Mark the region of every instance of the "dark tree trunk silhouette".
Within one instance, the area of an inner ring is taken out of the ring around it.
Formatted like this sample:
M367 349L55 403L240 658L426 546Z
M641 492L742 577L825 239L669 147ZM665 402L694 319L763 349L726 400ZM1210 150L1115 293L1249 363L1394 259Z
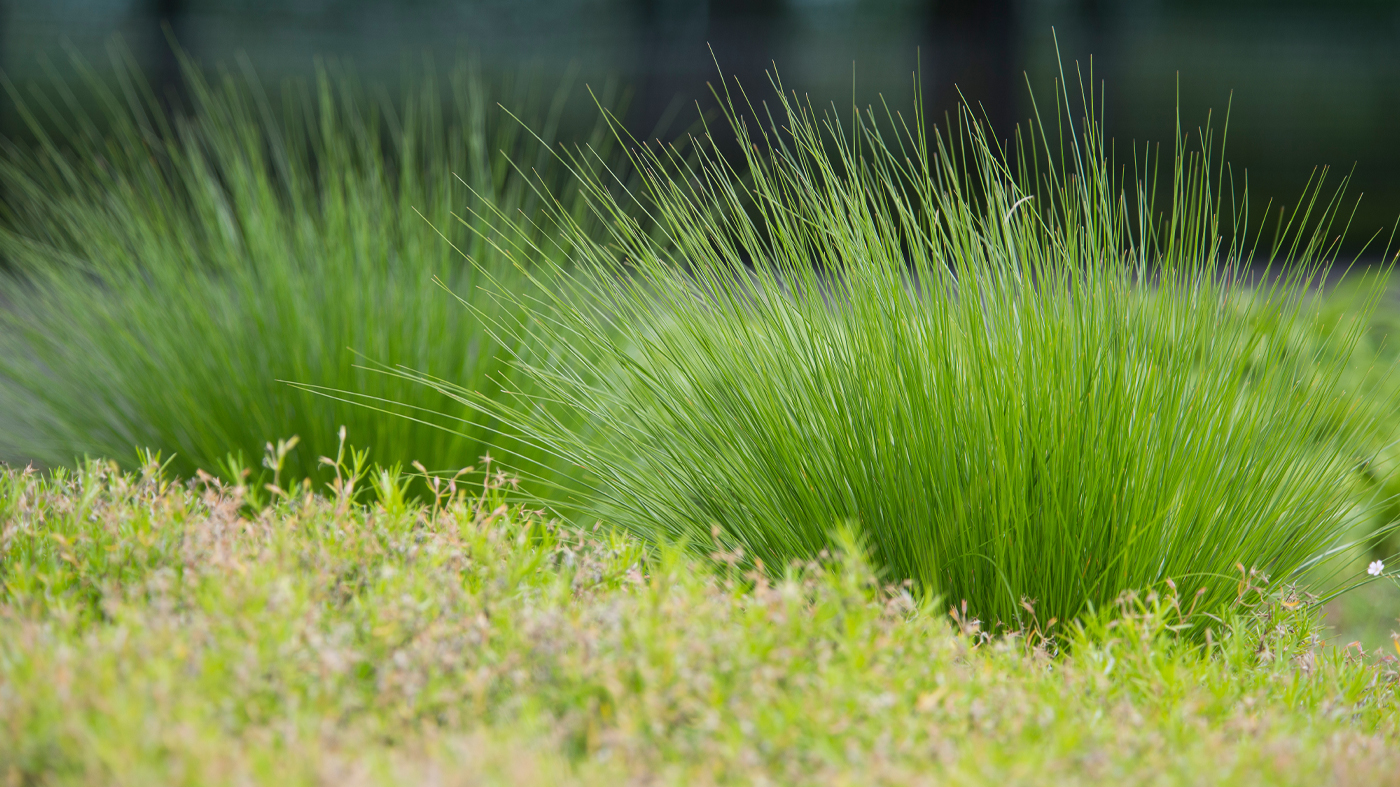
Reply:
M147 72L152 86L160 100L166 104L178 104L183 92L183 81L175 46L182 46L186 43L183 36L188 5L187 0L150 0L148 16L152 28L151 47L147 54Z
M659 132L670 137L692 125L696 100L704 107L713 104L707 83L722 91L721 73L732 94L737 80L751 96L763 97L770 89L765 73L775 59L786 12L785 0L634 0L633 6L641 39L640 87L629 125L639 137Z
M942 123L943 113L955 111L961 99L965 99L980 117L990 122L998 137L1005 139L1010 136L1016 122L1020 68L1017 53L1017 0L931 0L927 17L923 63L930 122Z

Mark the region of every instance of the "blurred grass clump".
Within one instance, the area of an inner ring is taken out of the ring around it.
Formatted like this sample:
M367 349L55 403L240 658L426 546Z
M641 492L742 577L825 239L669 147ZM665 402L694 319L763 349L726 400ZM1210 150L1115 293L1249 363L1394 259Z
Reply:
M299 493L253 513L238 486L171 481L153 459L135 474L95 461L48 475L0 470L0 778L16 784L402 784L462 775L465 784L851 784L1135 782L1245 784L1394 784L1400 771L1394 665L1321 645L1309 606L1252 588L1221 617L1210 645L1193 645L1175 635L1185 598L1132 594L1074 626L1037 621L1011 636L990 638L978 622L915 588L883 584L851 533L834 542L830 554L772 575L728 569L612 531L576 529L509 503L494 480L422 504L405 499L402 479L372 469L357 500L348 483L326 494Z
M1312 294L1336 264L1334 234L1345 229L1344 196L1315 178L1277 227L1256 228L1207 128L1179 136L1163 162L1147 147L1134 150L1132 168L1114 163L1091 96L1077 110L1063 81L1055 104L1003 144L965 109L952 128L929 137L927 120L888 109L822 113L780 89L766 116L742 98L720 95L742 162L729 162L707 129L689 156L656 144L628 148L642 184L621 192L582 155L571 159L607 238L595 241L574 224L575 266L549 301L532 307L540 318L502 328L517 341L573 342L597 352L559 369L524 363L544 397L486 397L438 384L590 473L589 505L598 517L660 542L682 541L708 550L713 536L742 564L776 570L828 550L833 529L853 525L888 579L908 578L998 624L1018 626L1028 611L1065 621L1108 606L1125 591L1174 586L1196 611L1219 615L1255 577L1297 581L1347 549L1368 503L1356 480L1378 427L1375 413L1359 406L1351 365L1383 284L1373 279L1346 315L1318 310ZM541 400L587 413L595 432L577 433Z
M62 79L22 95L11 85L10 94L37 142L6 147L0 160L9 211L0 224L0 251L7 263L0 292L0 458L60 467L82 456L128 458L138 446L165 452L180 473L255 471L269 441L297 436L301 446L281 457L283 480L318 475L318 456L334 454L341 425L385 463L420 461L433 469L460 468L509 440L487 419L456 420L469 413L435 390L356 366L403 366L452 380L490 396L502 385L525 386L506 359L538 348L501 348L485 332L481 315L511 320L477 285L485 278L522 295L541 284L483 240L482 231L450 220L493 221L492 238L564 260L567 253L541 224L533 178L560 188L565 211L572 197L547 147L566 107L567 86L552 94L532 79L489 81L466 62L439 79L430 66L411 70L397 100L333 65L322 65L314 84L288 82L278 91L264 90L250 69L207 75L186 63L183 109L169 112L117 52L115 87L79 63L86 102ZM543 136L532 137L494 104L499 99ZM338 392L343 401L286 384Z

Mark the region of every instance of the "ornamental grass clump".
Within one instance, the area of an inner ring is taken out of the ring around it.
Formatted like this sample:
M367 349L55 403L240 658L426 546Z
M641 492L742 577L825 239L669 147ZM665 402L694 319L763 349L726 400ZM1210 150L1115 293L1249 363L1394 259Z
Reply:
M537 195L515 168L532 168L550 183L563 183L548 151L494 105L498 98L539 125L548 141L566 111L565 89L553 95L532 79L492 83L466 63L438 79L430 68L413 70L398 96L363 85L341 66L325 65L314 84L288 83L279 91L264 90L250 71L207 74L189 66L182 111L167 111L131 66L118 62L116 88L85 67L78 85L95 98L83 104L62 80L35 92L10 94L37 141L5 148L0 160L9 206L0 228L0 253L7 262L0 289L0 459L60 466L85 455L130 460L139 446L165 452L184 476L198 469L239 474L281 438L299 437L299 447L279 459L282 481L318 474L318 457L334 454L342 425L383 464L421 462L433 470L463 468L504 440L492 422L460 422L466 411L436 391L361 369L369 363L400 364L455 380L489 395L512 372L475 314L445 297L434 280L498 319L511 319L483 300L477 283L486 276L522 295L531 282L471 229L450 224L452 215L494 218L493 237L530 239L550 232L535 224ZM349 392L339 401L288 385L287 381Z
M506 341L559 341L598 349L598 357L555 368L520 361L542 394L490 400L438 383L438 387L532 435L537 446L582 468L593 490L584 510L656 541L680 542L774 571L827 550L834 529L852 526L888 582L911 579L992 625L1070 619L1110 606L1126 591L1172 586L1188 618L1207 623L1261 577L1293 580L1338 544L1357 499L1346 479L1358 461L1348 450L1360 419L1337 416L1348 393L1337 381L1365 309L1328 331L1344 349L1304 353L1288 337L1320 312L1305 308L1310 286L1333 264L1342 197L1324 194L1320 176L1262 244L1206 130L1179 138L1161 172L1152 148L1134 148L1131 165L1115 164L1091 95L1077 112L1067 90L1004 145L966 109L951 129L926 135L926 118L889 109L820 113L776 84L776 102L758 112L743 94L720 96L743 161L723 159L709 130L683 155L673 147L637 144L630 152L642 184L631 192L590 174L587 150L572 156L593 214L607 223L608 238L595 243L576 225L571 282L536 312L526 331L501 323ZM595 422L595 434L581 434L556 416L560 402Z

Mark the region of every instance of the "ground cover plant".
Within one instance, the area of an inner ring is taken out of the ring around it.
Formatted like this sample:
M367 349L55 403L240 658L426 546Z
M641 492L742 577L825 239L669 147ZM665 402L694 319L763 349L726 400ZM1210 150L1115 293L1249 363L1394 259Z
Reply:
M1179 136L1159 166L1153 147L1135 149L1131 164L1114 162L1090 93L1066 89L1004 144L964 110L952 130L928 137L925 118L883 110L817 111L780 87L761 112L737 87L720 95L729 124L695 141L692 157L657 144L630 148L643 184L630 192L590 173L587 152L573 158L593 210L610 232L598 242L577 234L571 285L525 323L498 327L510 341L570 339L599 353L562 369L523 363L543 394L489 400L438 382L438 387L507 422L591 475L593 491L579 504L646 539L707 547L713 534L742 564L776 571L828 549L834 528L852 526L889 580L909 578L999 624L1016 626L1030 613L1063 622L1112 604L1124 591L1175 587L1197 612L1219 615L1254 576L1293 581L1343 545L1356 520L1357 437L1368 427L1343 374L1377 292L1325 327L1308 294L1333 263L1333 236L1345 230L1344 202L1317 178L1277 226L1259 227L1219 157L1209 126ZM585 413L605 440L576 432L541 401ZM745 160L732 166L712 143L717 133L734 134ZM1328 334L1326 343L1298 341L1298 334Z
M435 391L357 367L401 363L489 393L498 384L522 386L471 310L462 308L442 287L497 318L508 319L475 285L485 276L524 296L530 281L452 215L495 222L494 238L524 237L547 248L534 204L538 196L516 168L560 185L547 150L494 105L497 100L541 127L548 143L564 109L567 87L554 95L532 79L490 81L468 64L437 78L430 67L411 69L398 98L358 82L348 68L326 64L313 85L294 83L266 91L248 68L209 75L187 66L187 93L172 111L153 95L135 70L117 61L115 87L83 69L86 104L61 78L30 93L10 85L10 99L29 123L34 144L10 144L0 158L10 212L0 224L0 253L7 265L0 287L0 458L59 466L85 455L130 461L138 447L161 450L186 477L198 469L232 475L248 468L265 483L318 475L318 457L334 453L341 426L385 463L419 461L431 468L461 467L502 441L489 421L462 423L463 409ZM256 466L269 440L300 438L272 469ZM342 391L355 405L290 387L285 381Z
M908 586L884 586L850 536L817 560L770 575L729 569L604 528L577 530L507 502L499 479L457 488L424 505L405 499L402 477L376 470L363 479L358 503L347 484L252 509L241 487L172 481L153 459L136 475L96 461L50 475L4 470L0 482L0 777L17 784L369 784L431 781L452 784L909 784L1125 782L1251 784L1393 784L1400 780L1394 662L1320 645L1310 607L1250 586L1225 614L1210 645L1192 646L1172 632L1183 611L1173 597L1137 595L1074 626L989 639L966 614Z

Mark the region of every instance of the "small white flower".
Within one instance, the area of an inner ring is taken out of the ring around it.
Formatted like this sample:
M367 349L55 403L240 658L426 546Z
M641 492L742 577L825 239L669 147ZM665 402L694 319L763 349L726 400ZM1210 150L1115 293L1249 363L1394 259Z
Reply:
M1367 570L1367 573L1372 576L1380 576L1384 569L1384 565L1382 561L1378 560L1370 563Z

